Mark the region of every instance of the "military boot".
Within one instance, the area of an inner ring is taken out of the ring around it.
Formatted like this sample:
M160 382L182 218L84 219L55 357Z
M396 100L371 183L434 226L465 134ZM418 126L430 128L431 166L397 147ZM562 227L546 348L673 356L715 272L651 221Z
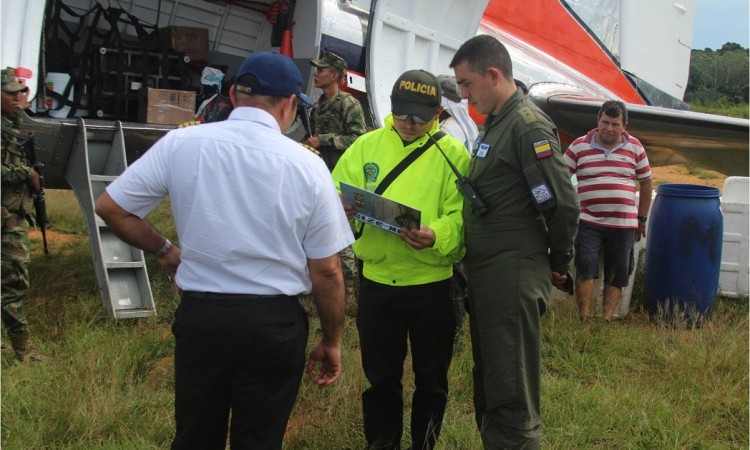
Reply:
M36 352L31 345L30 332L27 330L20 334L10 337L12 345L16 358L21 362L40 362L43 360L43 356Z

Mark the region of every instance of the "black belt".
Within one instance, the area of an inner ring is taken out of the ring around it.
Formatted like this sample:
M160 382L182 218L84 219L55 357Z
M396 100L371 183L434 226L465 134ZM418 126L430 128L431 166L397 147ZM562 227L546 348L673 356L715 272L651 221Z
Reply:
M265 300L276 299L280 300L285 299L298 299L298 295L293 296L283 295L259 295L251 294L229 293L203 292L195 291L182 291L183 298L212 299L234 298L252 300Z

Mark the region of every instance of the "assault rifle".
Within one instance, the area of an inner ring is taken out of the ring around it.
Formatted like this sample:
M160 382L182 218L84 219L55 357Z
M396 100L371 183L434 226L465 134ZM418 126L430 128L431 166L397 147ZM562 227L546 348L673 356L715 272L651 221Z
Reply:
M40 189L34 194L34 205L36 221L37 225L40 229L43 241L44 254L49 255L48 244L46 234L46 230L49 225L47 217L45 193L44 168L44 164L40 162L33 162L35 159L35 153L32 149L32 168L37 172L39 181ZM34 148L33 140L29 148Z
M297 113L301 120L303 126L305 130L305 135L303 141L313 136L311 126L308 109L306 105L299 101Z

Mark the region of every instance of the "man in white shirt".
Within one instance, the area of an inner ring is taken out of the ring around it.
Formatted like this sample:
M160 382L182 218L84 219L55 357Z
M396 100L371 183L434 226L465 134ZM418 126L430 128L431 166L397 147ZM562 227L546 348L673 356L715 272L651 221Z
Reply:
M327 169L322 159L283 135L296 118L297 100L311 103L301 92L301 75L291 59L274 53L257 53L244 60L229 95L235 108L226 121L171 131L112 183L98 200L96 212L120 239L157 256L183 295L175 317L175 415L177 431L171 449L224 449L231 410L231 448L281 449L284 432L297 394L303 371L308 333L307 317L297 298L301 294L313 293L321 321L322 339L311 351L305 371L309 372L320 362L315 381L322 389L337 380L341 368L340 341L344 307L344 289L338 252L355 241ZM169 195L181 249L171 243L142 218L165 197Z

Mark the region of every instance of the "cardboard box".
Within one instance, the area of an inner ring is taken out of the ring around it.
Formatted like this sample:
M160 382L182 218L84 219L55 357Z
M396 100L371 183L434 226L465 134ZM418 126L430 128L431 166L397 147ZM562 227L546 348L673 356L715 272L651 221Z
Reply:
M204 62L208 61L209 55L209 47L208 30L204 28L200 28L179 26L171 26L158 29L159 40L164 46L185 54L190 58L191 62Z
M148 88L143 88L139 90L139 122L157 124L178 125L190 121L195 120L195 113L196 93L192 91L184 91L160 89Z

